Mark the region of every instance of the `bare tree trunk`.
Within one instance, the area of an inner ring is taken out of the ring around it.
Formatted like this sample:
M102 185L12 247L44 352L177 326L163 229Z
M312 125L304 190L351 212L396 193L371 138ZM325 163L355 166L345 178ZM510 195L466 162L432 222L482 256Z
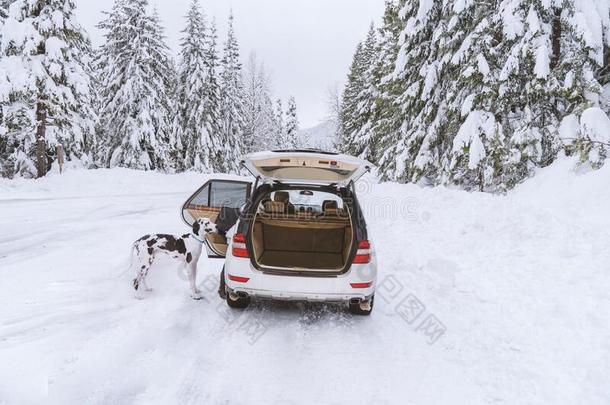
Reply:
M64 150L62 145L57 145L56 148L56 154L57 160L59 167L60 174L64 173L63 172L64 167L65 163L65 157Z
M47 113L45 104L40 100L37 105L36 114L37 121L36 146L36 157L37 177L40 178L45 176L47 172L47 159L45 135L46 133L46 125Z
M561 56L561 47L562 25L561 18L562 10L559 6L554 9L554 16L552 26L552 55L550 64L551 70L559 65Z

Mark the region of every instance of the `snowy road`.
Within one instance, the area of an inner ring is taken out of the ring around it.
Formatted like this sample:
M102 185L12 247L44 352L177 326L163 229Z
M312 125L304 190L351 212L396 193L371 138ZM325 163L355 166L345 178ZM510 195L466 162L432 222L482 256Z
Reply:
M126 272L130 242L149 232L184 233L177 207L205 179L195 175L167 176L118 170L70 173L38 181L2 181L0 185L0 404L51 403L107 404L194 403L216 404L231 403L331 404L518 403L610 403L610 211L610 167L581 177L568 172L569 162L560 162L505 197L393 184L362 184L360 190L373 240L377 247L381 277L375 311L370 318L356 318L336 306L258 303L242 313L229 311L217 296L215 282L222 262L203 259L199 266L200 282L204 284L205 300L195 302L188 297L187 283L171 261L161 261L153 270L150 285L156 289L146 300L134 300L129 288L131 275Z

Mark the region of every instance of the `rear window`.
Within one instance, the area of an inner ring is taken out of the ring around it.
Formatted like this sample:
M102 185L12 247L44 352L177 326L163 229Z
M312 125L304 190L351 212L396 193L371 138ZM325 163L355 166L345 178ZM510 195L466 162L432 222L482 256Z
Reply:
M343 209L343 202L342 198L334 194L316 191L311 192L311 196L307 191L304 195L302 191L289 191L290 201L298 210L301 208L305 210L312 209L316 212L323 212L323 203L330 201L335 201L338 209Z
M336 214L340 214L344 212L344 203L342 198L336 194L314 190L292 190L288 191L278 191L270 194L262 200L258 211L264 211L266 202L275 202L282 203L285 207L284 213L308 213L321 215L331 210Z

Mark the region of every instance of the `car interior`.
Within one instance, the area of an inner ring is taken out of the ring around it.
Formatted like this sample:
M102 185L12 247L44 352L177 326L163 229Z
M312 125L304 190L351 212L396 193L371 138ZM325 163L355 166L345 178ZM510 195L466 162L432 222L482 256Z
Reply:
M261 202L252 226L252 242L255 260L262 267L332 271L341 270L346 264L353 242L353 235L349 211L345 209L342 199L336 195L318 191L302 190L300 191L277 191Z

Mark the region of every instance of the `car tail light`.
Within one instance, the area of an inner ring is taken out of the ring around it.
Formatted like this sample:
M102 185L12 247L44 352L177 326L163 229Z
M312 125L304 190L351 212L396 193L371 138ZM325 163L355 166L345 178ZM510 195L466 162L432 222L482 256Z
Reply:
M232 254L234 257L245 258L249 258L248 251L246 245L246 239L244 234L239 233L234 235L233 239L232 250Z
M357 289L362 289L371 287L372 283L373 282L368 282L364 283L350 283L351 287Z
M366 250L370 249L370 242L367 240L361 240L358 245L358 249L361 249Z
M236 234L235 234L233 238L233 242L238 243L246 243L246 238L244 234L238 233Z
M232 281L242 283L247 283L250 279L251 278L237 276L231 275L229 275L228 278Z
M367 240L363 240L358 242L358 250L354 259L353 264L365 264L370 263L371 258L369 250L371 246L370 242Z

